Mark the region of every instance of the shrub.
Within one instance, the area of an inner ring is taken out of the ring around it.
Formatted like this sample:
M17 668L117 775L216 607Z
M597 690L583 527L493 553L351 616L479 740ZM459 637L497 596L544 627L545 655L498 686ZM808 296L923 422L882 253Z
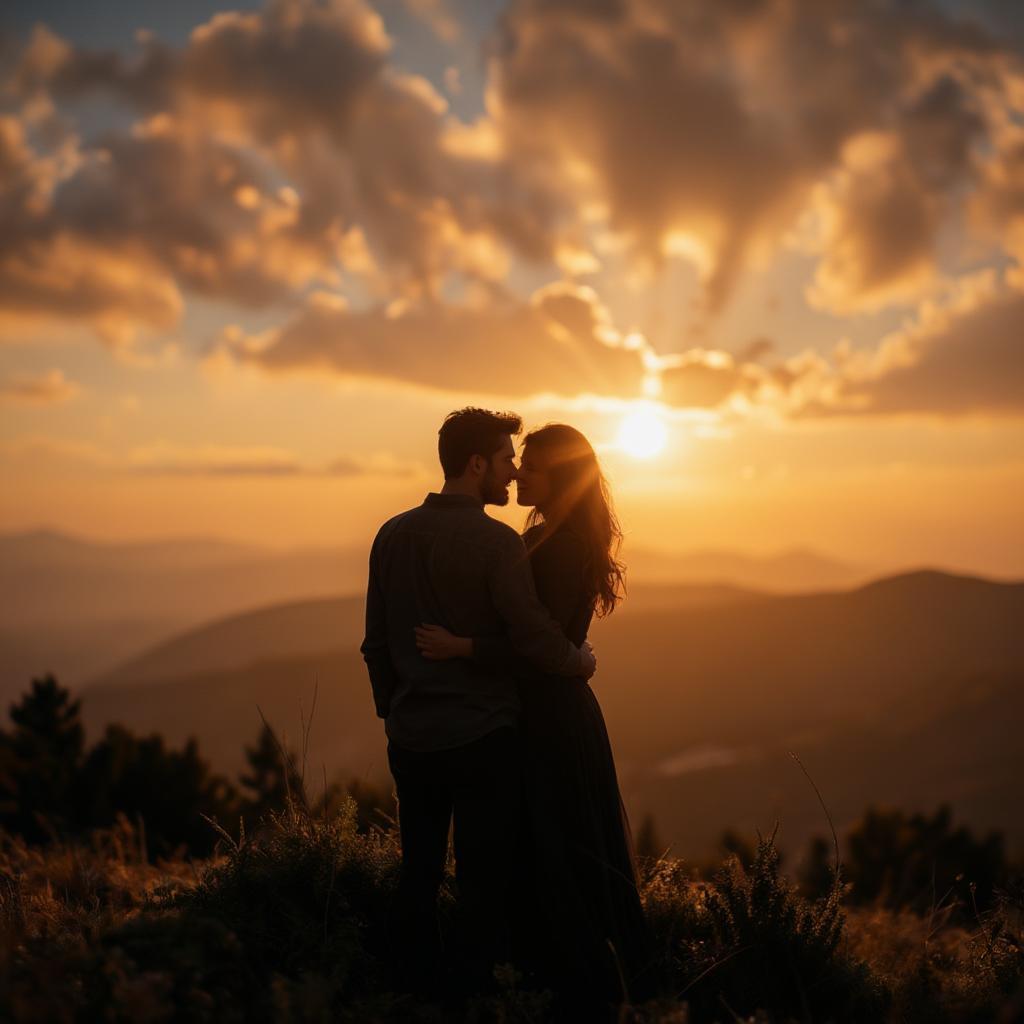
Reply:
M809 903L780 874L774 831L768 838L759 836L753 862L749 870L733 855L710 882L689 880L678 862L667 861L649 878L644 891L645 907L661 951L662 966L672 982L675 994L689 1002L697 1019L720 1015L725 1004L736 1014L767 1010L783 1019L791 1016L856 1021L880 1016L885 996L867 966L840 948L844 923L841 904L844 888L838 878L825 898Z
M973 901L983 910L991 907L995 883L1007 873L1002 834L993 832L983 839L976 839L966 827L952 828L950 806L942 805L933 816L870 808L862 820L847 836L849 852L847 868L852 887L851 899L860 905L876 901L889 909L908 908L927 914L953 896L969 914Z
M174 902L186 915L215 920L239 937L246 964L255 977L268 979L276 974L288 980L280 992L291 991L306 978L319 976L332 1004L380 988L388 903L397 881L400 854L394 834L377 831L358 833L355 802L348 798L337 816L315 816L293 802L282 812L269 812L256 838L241 836L236 843L223 832L226 856L203 873L197 886Z

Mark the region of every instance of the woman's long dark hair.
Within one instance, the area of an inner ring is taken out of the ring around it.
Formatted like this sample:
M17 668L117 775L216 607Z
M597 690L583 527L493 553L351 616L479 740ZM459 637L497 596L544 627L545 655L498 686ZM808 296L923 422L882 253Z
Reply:
M545 457L551 492L550 506L544 514L535 507L527 517L527 527L543 525L538 538L530 544L534 549L562 524L568 524L585 542L587 553L585 568L588 590L595 600L595 610L598 617L610 614L625 592L624 566L617 558L622 536L607 484L592 447L583 434L571 426L555 423L528 433L524 439L524 448L540 453Z

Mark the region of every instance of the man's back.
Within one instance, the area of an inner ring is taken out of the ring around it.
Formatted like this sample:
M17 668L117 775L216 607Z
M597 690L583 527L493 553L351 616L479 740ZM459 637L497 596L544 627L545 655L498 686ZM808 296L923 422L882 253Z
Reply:
M465 745L503 726L516 724L519 703L510 673L466 659L430 661L418 653L413 627L425 623L438 623L460 636L487 637L518 631L526 643L545 648L544 658L564 660L571 648L547 617L537 618L537 603L522 542L514 530L486 515L480 502L468 495L430 494L423 504L388 521L379 531L371 553L367 609L367 632L362 651L369 668L379 715L385 716L388 739L409 750L439 750ZM548 635L522 636L524 631Z

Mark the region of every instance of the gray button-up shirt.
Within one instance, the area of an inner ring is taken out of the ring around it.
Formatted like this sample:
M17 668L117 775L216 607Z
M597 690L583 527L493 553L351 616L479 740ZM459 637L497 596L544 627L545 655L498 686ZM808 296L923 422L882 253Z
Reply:
M488 516L472 496L430 493L422 505L394 517L381 527L371 549L366 609L366 637L360 649L367 664L378 716L384 718L387 737L398 746L419 751L448 749L466 744L502 726L515 724L519 706L511 665L485 665L466 658L432 661L422 657L415 644L414 626L426 623L440 624L456 635L475 638L507 636L512 648L543 671L572 676L582 675L581 651L569 642L537 597L523 540L512 528Z

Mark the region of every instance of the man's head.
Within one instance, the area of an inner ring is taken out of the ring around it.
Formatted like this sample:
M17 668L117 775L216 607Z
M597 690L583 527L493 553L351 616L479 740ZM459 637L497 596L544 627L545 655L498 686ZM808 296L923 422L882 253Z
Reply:
M496 413L482 409L469 407L449 413L439 431L438 452L446 483L461 482L478 495L484 504L505 505L508 501L508 486L515 477L515 451L511 436L519 434L522 428L520 416L508 413Z

